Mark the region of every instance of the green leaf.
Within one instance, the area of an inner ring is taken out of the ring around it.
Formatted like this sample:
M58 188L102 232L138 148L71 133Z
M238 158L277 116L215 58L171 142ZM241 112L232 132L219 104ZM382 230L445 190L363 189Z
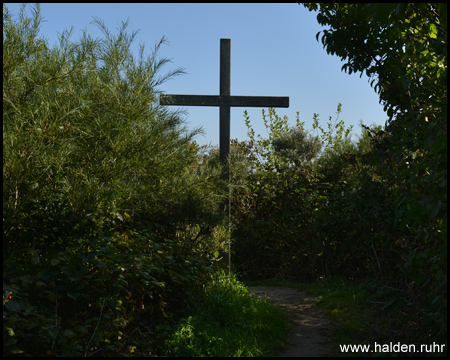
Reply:
M74 300L77 300L80 295L80 293L74 292L67 292L67 295Z
M20 306L18 302L16 301L10 301L4 304L4 305L7 310L12 312L16 312L20 310Z
M75 336L76 334L73 330L69 329L67 329L64 331L64 335L69 338L71 338Z
M436 39L437 37L437 28L435 24L431 23L430 26L430 30L429 34L430 38L432 38Z
M430 214L431 218L435 218L442 204L442 201L440 200L438 200L433 206L431 210L431 212Z
M41 281L37 281L39 282L36 282L36 285L38 289L42 289L43 287L47 287L47 284Z
M53 331L55 330L47 329L48 332L52 339L56 339L57 333L58 332Z
M52 302L55 301L55 294L51 292L47 295L47 299Z

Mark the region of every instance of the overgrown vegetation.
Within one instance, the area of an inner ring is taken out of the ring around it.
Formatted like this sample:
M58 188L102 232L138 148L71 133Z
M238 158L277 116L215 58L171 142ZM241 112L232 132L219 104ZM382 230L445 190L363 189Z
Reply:
M270 304L266 299L262 300L251 294L247 288L233 277L229 278L220 272L207 287L207 294L206 298L195 315L183 319L171 333L164 345L166 355L171 356L245 357L273 355L282 348L289 329L287 315L280 309Z
M323 32L322 42L329 53L336 54L346 61L342 68L351 72L366 72L371 78L389 117L385 127L364 126L358 139L352 141L349 130L342 121L330 117L327 128L323 129L314 113L314 134L307 133L298 118L295 128L288 128L286 117L282 118L269 109L269 119L262 113L270 138L256 137L247 116L250 141L238 144L235 149L245 155L248 162L248 180L234 190L234 258L237 269L248 279L276 278L300 281L313 281L336 276L353 282L374 284L381 289L388 287L395 290L390 299L385 299L384 310L401 309L403 316L396 320L404 327L395 334L398 341L446 344L447 328L447 182L446 27L446 4L392 4L388 6L373 4L306 4L310 10L318 10L318 22L331 28ZM339 104L337 114L342 110Z
M146 56L142 45L137 59L132 57L130 47L137 33L127 34L125 22L117 35L112 35L100 20L94 19L104 34L104 38L95 40L85 33L78 42L69 41L70 32L62 32L59 45L51 49L38 34L40 21L39 6L34 7L33 18L26 17L24 5L18 19L14 20L4 4L3 13L3 290L8 292L4 301L3 326L4 354L85 356L129 354L133 352L135 339L143 333L149 350L159 341L156 326L165 323L170 315L174 320L191 311L203 296L203 286L211 276L216 253L221 250L221 243L212 239L212 233L220 224L222 215L218 211L221 194L220 184L208 179L218 177L219 167L196 175L198 148L192 138L199 132L185 129L179 114L158 105L159 87L165 80L182 73L181 68L160 76L161 68L168 62L156 55L166 39L158 42L150 56Z
M249 295L236 278L224 279L218 260L227 253L228 226L220 208L227 187L221 179L218 150L200 148L193 139L200 130L186 130L181 115L159 105L160 84L184 71L177 69L161 76L159 71L169 60L157 58L165 39L161 39L150 56L146 56L142 45L137 60L129 48L138 33L127 34L125 22L115 36L98 19L94 19L105 35L95 40L85 33L77 43L69 40L71 32L62 32L59 45L52 48L38 34L40 18L38 5L29 19L24 8L16 21L3 5L3 355L38 356L151 356L155 355L254 356L271 354L286 334L286 320L276 308ZM323 128L316 113L311 134L298 117L295 128L272 109L262 113L270 138L256 136L245 113L250 141L232 141L231 162L233 265L240 277L251 280L273 278L304 282L332 309L343 308L336 318L343 330L342 342L363 326L352 317L367 315L371 301L370 315L385 319L391 341L447 344L447 205L446 4L306 4L310 10L318 10L318 22L332 27L321 37L326 50L347 60L342 69L368 73L389 115L387 126L363 126L359 138L351 139L351 131L339 117L342 108ZM369 341L379 334L363 329L361 341ZM342 285L349 291L332 292Z

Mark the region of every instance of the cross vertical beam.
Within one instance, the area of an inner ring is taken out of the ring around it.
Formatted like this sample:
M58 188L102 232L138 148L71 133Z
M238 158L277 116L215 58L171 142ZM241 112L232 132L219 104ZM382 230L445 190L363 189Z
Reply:
M220 153L220 161L222 165L225 165L230 151L230 105L229 98L231 93L230 88L231 77L230 73L231 63L231 39L220 39L220 96L223 100L222 105L220 105L220 141L219 145ZM228 167L224 169L224 174L223 176L224 180L229 181L229 169Z
M228 244L229 246L227 258L229 274L231 277L231 189L229 181L230 175L229 159L228 158L230 151L230 103L229 99L231 94L230 88L231 76L231 39L220 39L220 90L219 94L223 101L220 110L219 118L220 122L220 131L219 135L220 139L219 148L219 158L224 172L222 178L228 183L228 193L226 198L222 204L224 211L228 216Z

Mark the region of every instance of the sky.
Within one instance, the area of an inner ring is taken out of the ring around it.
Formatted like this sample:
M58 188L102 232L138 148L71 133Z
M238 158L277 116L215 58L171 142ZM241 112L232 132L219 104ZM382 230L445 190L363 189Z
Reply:
M339 57L328 54L316 37L317 32L327 29L318 24L316 19L317 13L308 11L303 5L280 3L244 4L236 3L216 4L173 4L168 3L156 4L85 3L81 4L67 3L41 3L41 15L44 19L39 34L47 39L50 45L56 45L59 33L73 26L72 40L77 41L85 28L92 37L101 37L102 33L95 24L91 24L93 17L100 18L114 35L123 21L129 20L128 31L140 30L132 47L134 56L138 55L139 44L144 44L148 55L163 36L167 38L169 43L160 48L159 57L172 59L162 70L161 75L177 68L184 68L186 74L171 78L158 88L168 94L219 95L220 38L231 39L231 95L260 96L289 96L291 107L275 109L278 115L288 117L290 126L295 126L298 111L306 129L312 132L313 114L318 112L321 126L325 128L330 116L335 120L338 102L342 104L342 112L339 118L344 120L346 126L354 125L353 140L362 132L358 123L384 125L387 117L376 93L370 85L366 75L354 74L349 75L341 70L343 63ZM205 134L194 138L201 145L219 145L219 107L183 107L187 129L202 127ZM262 118L262 109L231 107L231 139L248 140L243 113L247 109L255 133L268 137ZM15 16L19 15L20 5L7 3L8 10ZM32 6L27 4L27 13L31 14Z

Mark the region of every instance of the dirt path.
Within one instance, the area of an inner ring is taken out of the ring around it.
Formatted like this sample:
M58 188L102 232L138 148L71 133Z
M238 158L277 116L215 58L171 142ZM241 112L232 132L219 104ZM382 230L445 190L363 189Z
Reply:
M251 286L249 287L258 297L266 297L273 303L279 305L288 313L294 324L286 349L278 357L318 357L325 356L329 350L330 336L333 326L320 309L315 306L315 297L311 295L293 288L283 287L259 286Z

